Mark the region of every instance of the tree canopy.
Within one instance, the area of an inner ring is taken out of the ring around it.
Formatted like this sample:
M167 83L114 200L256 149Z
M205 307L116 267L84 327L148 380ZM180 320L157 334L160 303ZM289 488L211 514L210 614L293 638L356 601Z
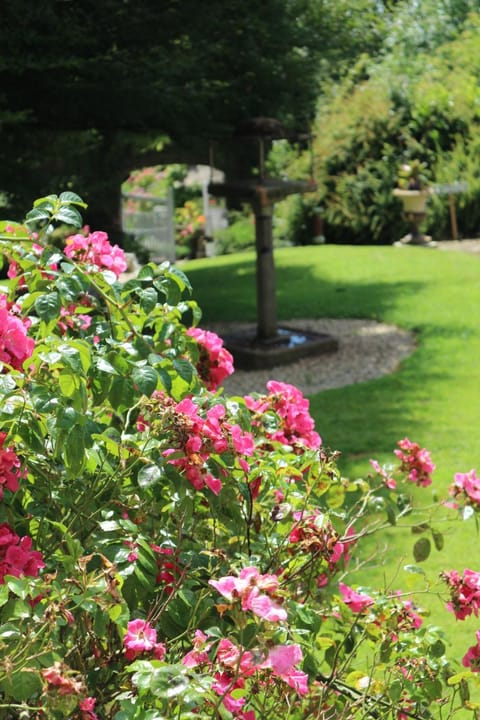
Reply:
M348 0L267 0L261 4L252 0L211 0L207 7L196 0L120 0L73 2L69 0L3 0L0 34L0 188L13 206L23 206L35 196L63 185L102 198L102 186L117 185L143 155L157 151L159 138L169 138L194 161L205 160L208 136L229 133L241 120L258 115L276 117L291 129L304 129L312 119L321 84L339 75L359 52L376 52L381 44L382 17L374 0L360 0L353 11Z

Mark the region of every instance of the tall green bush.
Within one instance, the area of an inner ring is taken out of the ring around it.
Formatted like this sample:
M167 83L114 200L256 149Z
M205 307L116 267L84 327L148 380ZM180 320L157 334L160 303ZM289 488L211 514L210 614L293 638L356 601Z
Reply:
M452 32L446 32L443 44L427 43L428 51L419 46L416 53L406 52L400 43L392 48L380 62L374 63L363 57L337 88L321 101L314 128L315 136L314 146L318 187L314 199L305 202L305 215L312 206L322 206L324 210L325 234L328 242L378 244L396 241L405 231L400 203L392 197L399 164L416 159L426 164L430 183L468 182L468 190L457 202L460 230L463 235L476 235L480 226L480 191L477 167L477 152L480 140L479 119L480 97L480 14L471 14L464 22L461 32L451 39ZM438 196L430 203L425 228L439 239L449 234L448 203ZM298 234L298 213L291 216L290 234L294 237Z

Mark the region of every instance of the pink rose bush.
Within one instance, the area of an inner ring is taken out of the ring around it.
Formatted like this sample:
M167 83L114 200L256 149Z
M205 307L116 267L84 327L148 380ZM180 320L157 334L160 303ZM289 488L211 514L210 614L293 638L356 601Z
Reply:
M189 328L186 334L196 340L199 346L199 357L196 367L199 376L204 382L208 390L215 391L227 377L233 373L233 358L229 351L223 345L223 340L214 333L210 331L206 331L199 328Z
M426 487L432 483L431 474L435 469L435 465L432 462L428 451L422 448L416 443L406 438L398 442L399 449L394 450L396 456L401 460L401 466L400 470L403 472L408 472L408 479L416 485Z
M87 267L93 266L99 269L104 269L111 270L117 277L127 269L127 264L123 250L116 245L111 245L108 239L108 235L104 232L99 231L91 232L87 230L86 234L78 233L67 238L65 245L65 253L66 257L74 260L80 262Z
M7 433L1 431L0 436L0 502L3 497L4 489L8 489L12 493L16 492L19 488L19 480L25 475L25 470L21 467L22 463L12 447L4 447L5 442L7 437Z
M157 631L147 622L140 619L129 621L127 628L127 632L124 638L125 657L129 660L133 660L136 657L144 653L151 654L157 659L162 660L166 651L164 643L157 643Z
M102 231L81 230L83 201L71 191L38 199L23 223L0 223L7 274L0 296L0 635L0 707L39 720L138 720L145 718L247 720L365 718L453 717L469 708L464 685L473 684L480 665L480 637L457 658L449 657L446 643L420 604L434 582L421 580L432 546L439 552L444 543L438 511L454 522L480 510L476 471L456 474L449 501L417 514L415 498L424 496L427 506L435 467L428 451L406 437L398 443L392 464L371 460L371 470L355 481L341 475L337 453L322 444L307 399L295 386L271 379L264 392L229 398L221 385L234 370L232 358L217 335L197 327L200 317L188 278L178 266L147 264L135 276L124 281L125 255ZM402 589L397 567L387 582L371 582L370 561L378 562L370 538L407 523L413 532L414 582ZM480 602L480 567L442 572L439 595L458 620L476 621ZM51 228L67 222L73 229L60 248L51 242Z
M3 365L3 372L7 372L9 366L17 370L21 370L24 362L30 357L33 351L34 343L33 339L28 337L27 333L30 321L19 316L13 303L9 302L5 295L0 294L0 361Z
M451 598L446 607L455 614L456 619L463 620L471 614L478 616L480 605L480 573L465 568L461 577L456 570L442 572L442 578L450 590Z
M339 588L342 600L352 611L354 613L361 613L374 604L374 600L368 595L364 593L359 593L347 586L343 583L339 583Z
M457 508L461 506L470 506L476 510L480 509L480 478L478 478L474 469L466 473L456 473L454 477L454 483L450 486L449 491L450 496L454 498L454 502L449 505Z
M287 619L287 613L274 599L279 586L279 579L274 575L261 575L256 567L248 567L241 570L238 577L228 576L221 578L217 581L210 579L209 584L213 587L230 602L238 598L241 602L242 610L249 610L259 617L270 622L278 622Z
M480 630L476 632L476 644L470 647L462 659L462 666L469 668L474 672L480 672Z
M272 410L278 418L278 424L275 428L264 433L268 439L289 445L295 446L299 445L313 449L319 449L322 440L314 428L314 422L309 413L309 402L298 389L289 384L271 380L267 384L268 395L261 397L246 396L245 401L249 409L253 414L252 422L259 423L262 416L266 416Z
M194 644L194 649L185 655L182 661L185 666L191 669L199 667L208 668L214 679L212 688L221 698L224 708L236 718L256 720L257 716L254 710L244 710L248 700L245 696L246 680L254 682L260 687L267 688L274 685L277 678L291 688L299 695L308 694L308 675L298 668L303 659L303 654L299 644L283 645L276 645L266 649L256 648L252 651L247 651L224 638L215 646L202 632L197 632Z

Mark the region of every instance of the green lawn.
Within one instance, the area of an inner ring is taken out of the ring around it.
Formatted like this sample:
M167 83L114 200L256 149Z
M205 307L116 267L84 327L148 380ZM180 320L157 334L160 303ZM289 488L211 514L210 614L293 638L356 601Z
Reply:
M423 489L418 495L430 502L433 493L443 498L455 472L466 472L479 464L480 397L479 381L480 335L480 258L463 253L408 247L361 247L324 245L282 249L276 252L278 316L280 320L305 317L359 317L376 319L415 331L419 348L406 360L395 374L373 381L319 393L310 398L312 413L325 444L342 452L341 468L345 475L358 476L367 471L369 457L390 462L396 441L406 436L430 450L437 467L433 489ZM249 253L189 262L185 269L194 287L194 295L203 309L204 321L255 320L255 257ZM479 538L473 521L462 523L452 521L445 526L446 542L442 552L434 551L425 564L434 579L442 569L470 567L480 571ZM412 562L411 550L414 538L409 530L395 531L388 533L389 550L371 548L378 555L376 565L351 582L388 583L399 570L392 587L412 586L419 578L403 572L403 564ZM474 644L475 619L455 624L439 598L417 598L431 609L433 621L446 627L453 638L453 650L460 658L470 644Z

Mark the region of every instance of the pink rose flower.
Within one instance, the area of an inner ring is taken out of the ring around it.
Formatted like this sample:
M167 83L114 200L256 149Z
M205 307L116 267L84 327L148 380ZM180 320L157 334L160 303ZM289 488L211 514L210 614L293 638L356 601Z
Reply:
M349 606L353 613L358 613L363 612L366 608L373 604L375 600L366 594L356 592L350 587L342 583L339 583L339 588L343 602Z
M139 654L152 651L155 647L157 638L157 633L155 629L151 627L149 623L139 618L128 623L127 630L123 643L124 645L126 658L130 660L134 659Z
M462 660L462 666L469 668L473 672L480 672L480 631L476 632L477 643L469 648L467 652L464 656Z

